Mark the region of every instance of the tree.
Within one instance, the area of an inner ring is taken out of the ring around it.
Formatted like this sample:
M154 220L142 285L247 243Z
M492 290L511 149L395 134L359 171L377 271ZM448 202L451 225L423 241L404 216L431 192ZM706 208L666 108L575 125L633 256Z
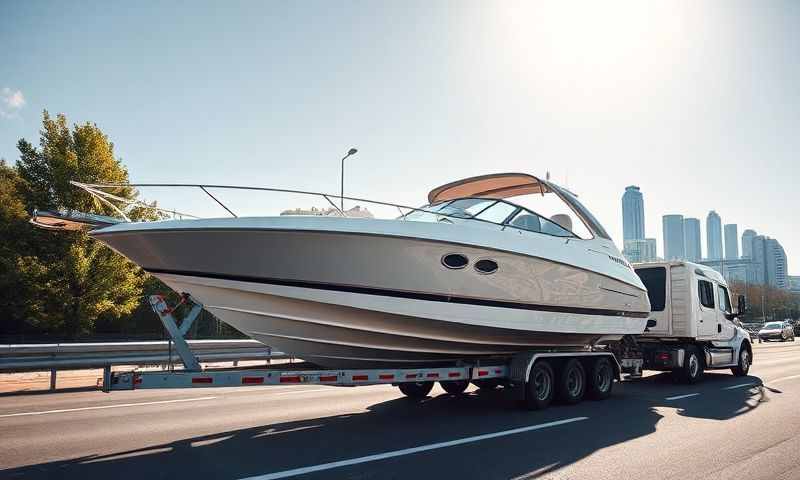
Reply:
M86 123L69 127L64 114L52 118L45 110L38 149L22 138L18 143L20 158L14 169L4 164L0 167L0 232L0 288L6 292L1 294L0 314L13 324L22 322L33 328L62 332L73 337L93 330L94 323L101 316L115 318L129 314L139 305L146 274L142 270L105 246L89 238L85 232L50 232L36 230L27 223L28 212L36 208L52 210L74 210L105 215L114 214L113 210L69 183L71 179L87 183L128 183L128 172L114 155L113 145L105 134L94 124ZM113 192L119 196L130 199L136 198L136 191L129 187L122 187Z

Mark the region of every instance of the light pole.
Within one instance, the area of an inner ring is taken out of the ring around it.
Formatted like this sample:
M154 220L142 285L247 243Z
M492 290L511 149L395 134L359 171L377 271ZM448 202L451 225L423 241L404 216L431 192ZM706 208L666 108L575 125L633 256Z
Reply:
M343 197L344 185L344 161L349 157L357 153L357 148L351 148L347 153L341 160L341 181L340 204L340 209L344 217Z

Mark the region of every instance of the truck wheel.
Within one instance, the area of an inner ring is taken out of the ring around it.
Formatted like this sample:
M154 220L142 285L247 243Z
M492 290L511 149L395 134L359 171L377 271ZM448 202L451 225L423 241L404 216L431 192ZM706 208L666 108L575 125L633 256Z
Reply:
M560 370L558 385L558 396L560 400L567 404L575 404L579 402L583 399L586 389L586 377L585 370L581 362L574 358L567 361Z
M600 357L596 361L592 362L588 379L587 392L588 397L594 400L602 400L608 398L611 394L614 382L614 369L608 358Z
M489 391L497 389L501 385L501 380L497 378L491 378L485 379L473 380L473 384L481 390L485 391Z
M400 383L399 386L400 391L409 398L419 399L424 398L428 395L434 386L434 382L410 382L406 383Z
M698 352L697 348L693 346L686 347L684 362L683 366L673 371L674 378L682 383L695 384L703 377L703 364Z
M544 360L539 360L532 366L525 388L525 404L527 409L534 410L540 410L549 406L553 399L555 390L554 388L555 378L554 371L548 361Z
M736 376L745 376L748 374L752 359L751 358L751 354L748 348L746 348L746 345L742 345L740 349L739 357L738 361L737 366L731 369L732 373Z
M440 381L440 386L449 394L453 395L457 395L462 393L466 390L469 385L469 380L455 380L451 381Z

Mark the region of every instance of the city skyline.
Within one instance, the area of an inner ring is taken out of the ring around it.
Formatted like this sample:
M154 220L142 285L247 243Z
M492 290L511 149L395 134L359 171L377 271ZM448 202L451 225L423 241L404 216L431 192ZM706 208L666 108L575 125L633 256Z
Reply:
M721 272L730 280L764 284L783 289L790 289L789 260L783 246L777 239L758 234L754 229L744 229L741 238L741 256L739 246L738 223L723 223L721 215L715 210L710 210L706 217L706 255L702 250L702 231L699 219L674 213L662 215L663 257L657 256L656 239L633 238L624 240L623 254L633 263L659 260L686 260L707 265ZM623 228L643 238L647 233L637 227L644 225L644 194L639 186L628 186L622 198Z

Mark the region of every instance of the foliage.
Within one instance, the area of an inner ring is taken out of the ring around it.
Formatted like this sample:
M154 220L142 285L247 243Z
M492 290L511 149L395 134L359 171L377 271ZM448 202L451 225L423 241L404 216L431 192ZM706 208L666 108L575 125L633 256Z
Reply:
M113 145L105 134L94 124L86 123L69 128L65 115L52 118L45 110L38 148L22 138L18 143L20 158L15 166L0 165L0 316L4 330L50 331L76 336L83 332L92 331L98 318L117 318L131 313L139 305L146 276L143 271L105 246L90 239L85 232L49 232L36 229L28 223L29 212L36 208L52 210L73 210L112 216L113 210L71 185L70 180L92 183L128 183L128 172L114 156ZM131 187L122 187L113 193L128 199L135 199L136 193Z
M730 286L734 304L738 295L746 295L748 306L747 321L760 321L765 318L764 311L766 311L766 320L773 320L796 319L800 318L800 296L789 291L765 285L755 285L738 282L732 282Z

